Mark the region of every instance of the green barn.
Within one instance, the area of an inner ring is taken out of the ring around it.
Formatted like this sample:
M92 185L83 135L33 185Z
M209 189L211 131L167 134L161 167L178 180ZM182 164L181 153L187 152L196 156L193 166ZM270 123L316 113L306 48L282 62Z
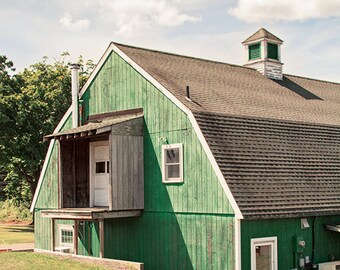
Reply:
M340 84L283 74L281 58L282 40L262 28L243 42L246 54L246 65L240 66L113 43L109 45L90 78L78 94L76 65L72 67L73 99L71 106L53 133L43 138L50 143L31 208L35 216L35 249L144 263L144 269L211 270L227 269L262 270L312 269L313 265L319 264L319 269L334 269L340 262Z

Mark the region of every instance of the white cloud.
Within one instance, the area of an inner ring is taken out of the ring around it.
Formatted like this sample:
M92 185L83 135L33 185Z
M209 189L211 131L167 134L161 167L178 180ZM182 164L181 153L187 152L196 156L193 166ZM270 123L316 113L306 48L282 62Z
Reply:
M326 18L334 16L340 16L340 0L263 0L238 0L237 6L229 9L229 14L241 20L252 23L281 21L288 21L312 19L322 18Z
M88 29L90 22L89 20L85 19L80 20L76 21L73 21L72 17L68 14L66 13L59 21L63 26L72 30L80 31Z
M143 31L148 31L163 27L173 27L181 25L187 22L196 22L200 20L200 17L194 16L187 14L181 10L181 5L177 0L170 1L160 0L162 1L152 0L146 0L142 1L138 0L128 0L124 1L114 0L102 0L98 2L101 10L102 19L108 24L112 25L117 33L123 35L143 35Z

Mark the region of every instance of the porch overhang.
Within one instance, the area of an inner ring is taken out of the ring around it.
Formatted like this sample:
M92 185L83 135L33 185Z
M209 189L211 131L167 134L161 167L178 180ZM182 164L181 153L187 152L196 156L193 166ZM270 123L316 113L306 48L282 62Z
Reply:
M90 118L87 124L80 126L76 128L72 128L65 131L60 132L44 136L44 141L49 141L53 139L60 140L68 140L86 138L97 135L111 132L111 126L119 124L125 122L130 121L137 118L143 117L143 111L142 107L137 109L134 109L103 114L99 115L95 115Z
M109 211L108 207L93 207L89 208L67 208L57 209L41 210L41 216L47 218L57 219L72 220L97 220L117 218L136 217L141 216L143 210L121 210Z
M52 233L51 249L52 251L56 250L55 245L55 220L73 220L74 223L73 228L73 251L76 256L78 253L78 249L79 239L78 241L79 224L84 221L98 222L99 226L99 238L100 248L99 257L104 259L104 243L105 239L104 232L104 219L120 218L135 217L141 216L143 210L119 210L111 211L106 207L92 207L90 208L63 208L57 209L41 210L41 217L51 219L51 235ZM87 247L90 249L90 246Z

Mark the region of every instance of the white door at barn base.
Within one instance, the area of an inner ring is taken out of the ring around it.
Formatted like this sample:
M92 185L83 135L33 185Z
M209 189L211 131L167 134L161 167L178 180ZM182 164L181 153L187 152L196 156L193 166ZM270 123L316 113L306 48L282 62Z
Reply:
M104 141L99 142L95 142L91 143L91 186L92 202L92 206L108 206L109 179L109 170L110 166L109 161L109 149L108 142Z

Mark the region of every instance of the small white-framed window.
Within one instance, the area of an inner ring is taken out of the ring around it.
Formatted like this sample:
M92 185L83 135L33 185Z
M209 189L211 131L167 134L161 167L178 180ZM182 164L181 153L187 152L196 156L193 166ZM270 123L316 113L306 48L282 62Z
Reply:
M182 183L183 181L183 144L165 144L167 145L162 145L162 182L165 183Z
M259 238L251 239L251 270L277 270L278 265L277 252L277 237L268 237L264 238Z
M68 249L63 252L68 252L72 253L73 251L74 244L73 240L74 238L73 233L74 235L74 230L72 225L61 224L58 226L59 230L59 248L56 248L62 250L61 246L62 247L67 247Z

